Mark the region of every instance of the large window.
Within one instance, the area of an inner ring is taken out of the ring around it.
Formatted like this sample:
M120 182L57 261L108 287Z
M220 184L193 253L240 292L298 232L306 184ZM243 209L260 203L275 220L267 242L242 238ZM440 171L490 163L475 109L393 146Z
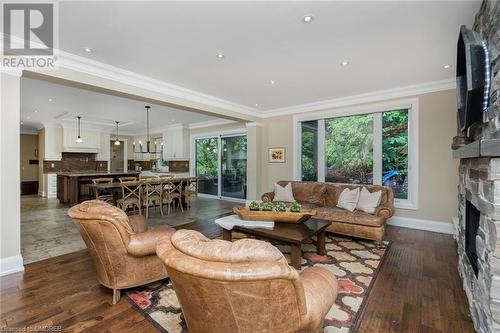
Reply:
M308 122L302 122L301 127L301 147L302 145L301 164L302 170L301 175L301 179L307 181L317 181L318 177L317 171L318 171L317 165L318 141L318 121L310 121Z
M299 121L300 145L298 164L299 178L303 180L313 180L340 183L369 184L380 184L391 187L394 191L396 207L417 209L416 172L410 171L415 163L415 158L412 154L417 152L416 137L411 138L411 121L417 122L416 118L412 118L412 107L383 111L335 117L328 117L328 114L322 114L315 120Z
M399 199L408 199L408 110L398 110L382 113L382 172L383 176L382 181L383 185L393 188L395 197Z
M329 182L346 183L373 184L373 115L362 115L333 118L325 120L325 157L326 165L325 180Z

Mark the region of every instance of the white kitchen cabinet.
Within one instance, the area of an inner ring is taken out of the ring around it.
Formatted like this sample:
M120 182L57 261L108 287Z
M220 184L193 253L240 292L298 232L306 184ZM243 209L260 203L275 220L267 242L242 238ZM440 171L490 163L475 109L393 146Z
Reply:
M104 132L100 133L100 146L98 154L96 156L96 160L99 161L109 161L111 157L110 147L111 143L111 138L110 133L107 133Z
M163 157L164 160L189 160L189 148L189 130L184 126L179 126L168 130L163 133L163 140L164 144Z
M51 161L60 161L62 157L62 127L46 127L41 130L39 134L41 139L40 151L43 152L43 156L44 160Z
M93 153L99 153L101 146L101 134L96 131L82 129L81 132L82 143L77 143L76 141L78 134L78 130L71 128L63 128L63 152L70 152Z

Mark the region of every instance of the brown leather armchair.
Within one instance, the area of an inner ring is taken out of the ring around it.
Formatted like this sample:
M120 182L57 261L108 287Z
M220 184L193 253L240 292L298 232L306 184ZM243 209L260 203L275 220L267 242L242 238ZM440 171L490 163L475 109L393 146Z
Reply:
M147 222L142 215L127 216L122 210L101 200L90 200L74 206L67 212L76 225L89 251L97 271L97 276L100 283L106 287L113 289L113 305L120 300L120 289L123 289L145 284L166 278L168 274L162 262L157 256L155 251L157 240L161 238L169 238L176 231L171 228L162 228L147 230Z
M221 240L210 240L195 230L179 230L170 238L161 239L157 245L157 254L164 261L181 306L190 333L213 332L227 333L238 332L321 332L324 319L334 302L337 294L337 282L333 273L325 269L314 267L308 268L300 273L288 264L282 253L269 243L252 239L242 239L233 243Z

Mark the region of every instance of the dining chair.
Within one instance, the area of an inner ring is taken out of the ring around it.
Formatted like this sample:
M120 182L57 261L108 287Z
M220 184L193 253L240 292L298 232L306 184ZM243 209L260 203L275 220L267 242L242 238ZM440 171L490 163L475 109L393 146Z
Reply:
M93 188L95 195L95 199L101 200L111 204L115 206L115 198L113 194L110 190L102 189L100 189L95 187ZM104 184L109 184L113 183L114 179L112 178L93 178L92 181L93 185Z
M149 208L158 205L161 213L162 209L162 196L163 182L155 178L151 179L144 180L143 184L144 188L144 193L143 207L144 205L146 220L149 216Z
M182 195L183 181L177 179L171 178L167 178L166 183L162 183L162 198L161 203L162 201L161 207L162 205L161 212L163 216L163 204L168 204L167 211L167 215L171 214L170 213L170 205L175 203L176 198L179 206L183 212L182 201Z
M124 181L120 178L122 197L118 201L118 206L125 212L129 207L133 208L135 214L137 208L139 210L139 214L142 215L141 206L142 208L142 200L141 202L142 194L143 181L139 181L134 178L134 181Z
M198 177L190 177L186 179L186 185L183 192L185 200L187 205L187 209L191 209L191 197L194 196L197 200L198 196L198 188L199 182Z
M137 177L131 176L127 176L125 177L120 177L118 178L120 182L125 182L136 181L138 180Z

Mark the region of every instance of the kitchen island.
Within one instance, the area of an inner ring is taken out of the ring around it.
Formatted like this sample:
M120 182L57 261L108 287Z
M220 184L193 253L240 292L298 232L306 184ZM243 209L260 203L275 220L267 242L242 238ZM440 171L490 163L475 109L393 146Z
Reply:
M85 171L77 172L61 172L57 173L57 197L62 204L68 204L71 206L75 205L84 200L92 199L91 194L90 186L92 183L92 179L99 178L112 178L117 182L119 177L128 177L132 176L138 178L140 173L139 171L119 172L107 172Z

